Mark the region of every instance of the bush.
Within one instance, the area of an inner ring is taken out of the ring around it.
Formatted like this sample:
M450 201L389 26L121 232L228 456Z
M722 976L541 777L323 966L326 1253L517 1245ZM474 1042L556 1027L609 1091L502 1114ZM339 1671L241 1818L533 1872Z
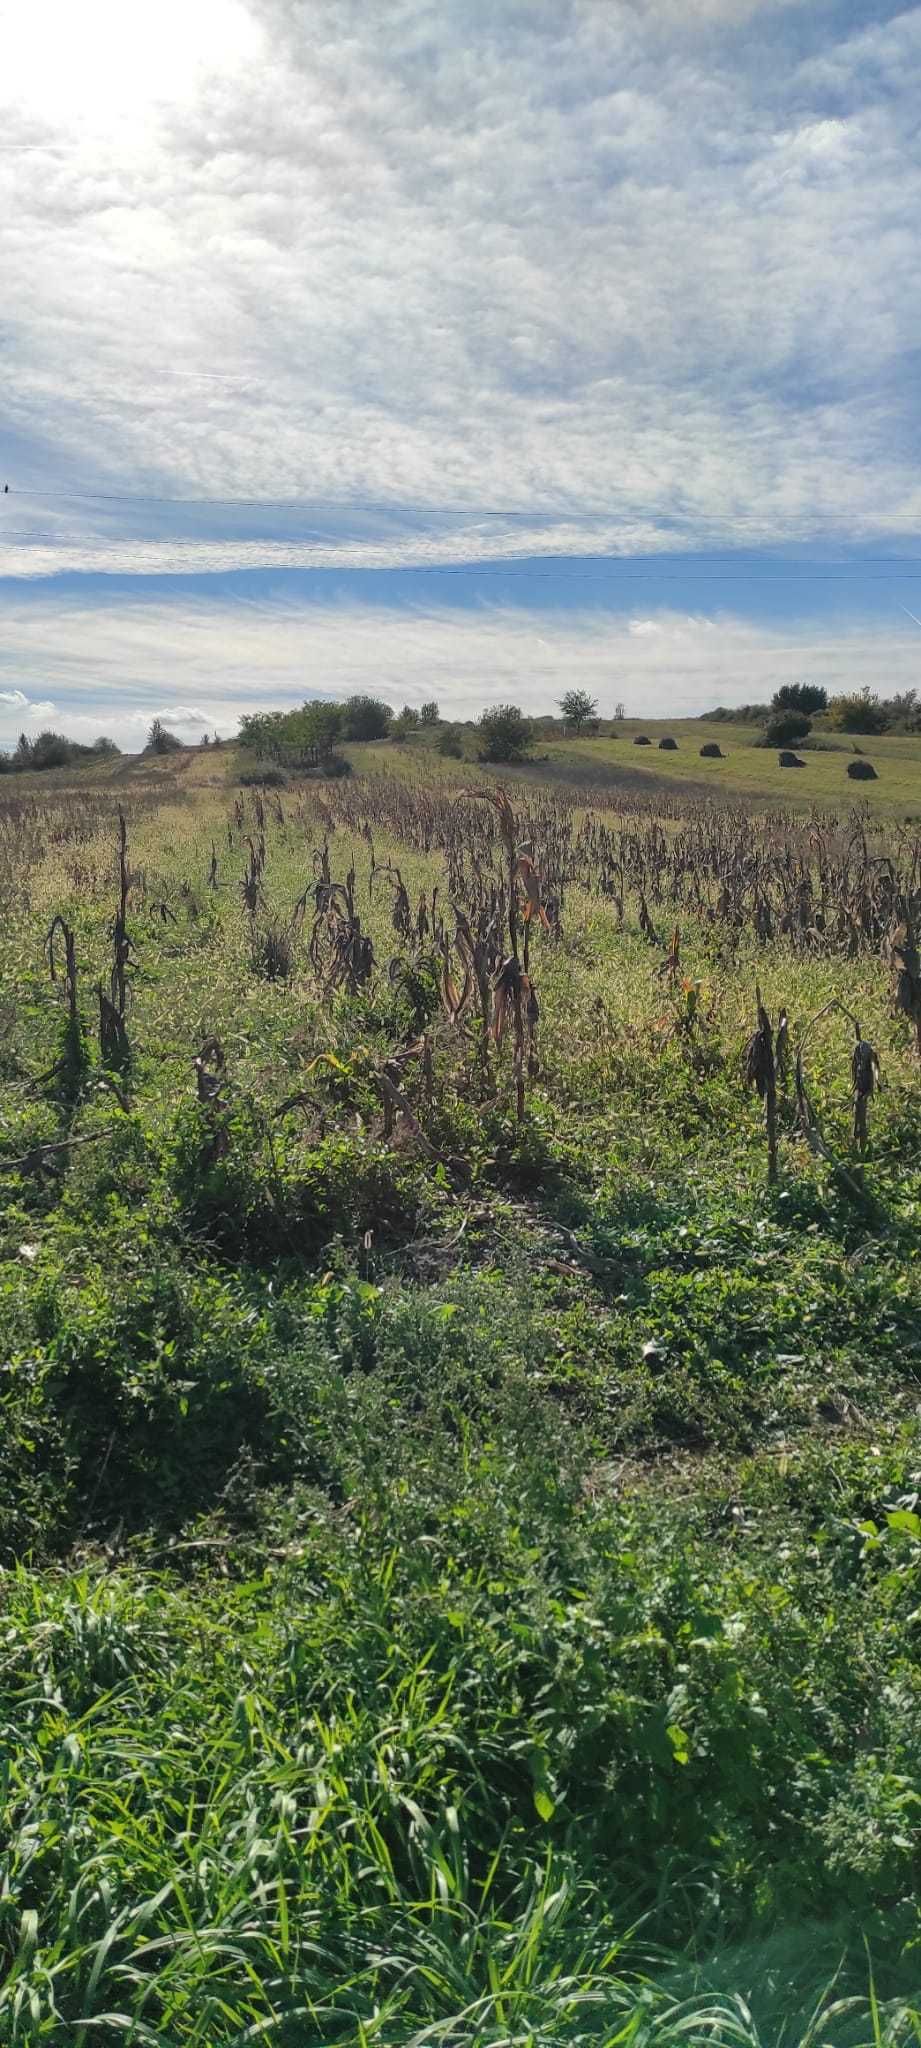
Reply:
M786 768L800 768L806 765L804 761L792 751L788 750L782 750L778 757L780 766Z
M834 729L847 732L872 735L887 731L890 721L889 712L876 693L865 688L861 691L843 695L832 699L829 709L829 722Z
M877 772L870 762L863 759L854 759L847 765L847 773L850 778L856 780L877 780Z
M460 759L464 756L461 735L457 727L450 726L445 728L439 735L437 743L437 751L439 755L446 758Z
M344 739L359 742L379 740L388 737L393 717L391 708L384 702L368 695L357 694L347 699L342 708L341 734Z
M647 736L643 735L639 735L634 737L634 745L638 746L647 747L651 745L651 742Z
M805 713L793 711L780 712L768 721L764 734L762 744L768 747L788 747L804 739L810 733L812 721Z
M532 726L516 705L504 704L485 711L477 722L478 746L478 759L483 762L515 762L527 758L532 744Z
M808 683L796 683L783 686L776 691L772 701L772 711L792 711L808 714L826 711L828 702L826 689L822 686Z
M659 750L670 751L678 751L676 740L670 736L665 736L658 742Z
M424 726L433 726L438 724L440 719L439 707L436 700L429 700L420 707L419 714L419 722Z
M700 751L700 756L704 758L720 759L725 758L718 743L714 742L708 742L701 746Z
M240 787L250 787L277 788L287 786L289 778L283 769L272 764L258 762L241 770L239 777Z
M162 755L181 750L182 742L156 717L150 727L144 752Z

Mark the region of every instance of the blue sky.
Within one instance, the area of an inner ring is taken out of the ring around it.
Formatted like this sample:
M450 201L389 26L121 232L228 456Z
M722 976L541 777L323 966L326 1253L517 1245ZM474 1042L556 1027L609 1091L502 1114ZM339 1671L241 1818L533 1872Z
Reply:
M396 0L150 0L31 1L28 10L0 0L0 484L0 745L40 722L137 745L155 713L184 733L233 730L241 710L360 688L466 716L503 697L542 711L573 681L636 710L680 713L764 695L804 674L838 688L921 684L921 8L824 0Z

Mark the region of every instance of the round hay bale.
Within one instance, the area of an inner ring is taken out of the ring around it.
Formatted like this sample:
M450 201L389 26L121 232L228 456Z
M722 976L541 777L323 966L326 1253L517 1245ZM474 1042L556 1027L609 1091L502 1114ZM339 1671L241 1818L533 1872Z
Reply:
M677 742L672 736L664 736L658 743L660 750L671 751L677 751Z
M778 757L780 766L786 768L800 768L806 765L804 761L791 750L782 750Z
M700 757L704 758L719 759L725 758L718 743L714 742L708 742L701 746L700 751Z
M847 765L847 773L850 778L856 780L877 780L877 772L870 762L864 759L854 759Z
M637 746L647 746L651 745L651 742L647 736L643 735L639 735L634 737L634 744Z

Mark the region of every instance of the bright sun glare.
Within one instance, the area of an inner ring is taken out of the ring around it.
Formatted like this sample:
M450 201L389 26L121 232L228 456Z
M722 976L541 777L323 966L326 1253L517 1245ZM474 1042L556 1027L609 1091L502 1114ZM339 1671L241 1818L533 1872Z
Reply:
M0 42L3 52L0 98L51 120L105 128L127 116L136 118L159 102L180 102L193 93L201 77L230 70L257 54L261 38L257 26L239 0L160 0L152 11L125 0L29 0L26 5L0 6Z

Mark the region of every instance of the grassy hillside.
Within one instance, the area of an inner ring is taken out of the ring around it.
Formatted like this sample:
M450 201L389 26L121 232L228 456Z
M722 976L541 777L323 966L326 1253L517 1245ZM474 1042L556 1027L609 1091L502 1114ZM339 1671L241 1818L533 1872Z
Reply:
M627 742L563 743L513 784L514 819L463 788L495 793L497 776L408 747L354 748L351 779L241 791L232 748L17 780L0 788L1 1755L0 2039L11 2044L468 2043L916 2043L919 2019L921 1406L921 1065L892 934L921 911L918 844L881 809L865 833L713 808L676 782L663 829L656 781L592 797L587 765L639 753ZM776 1177L765 1118L757 988L776 1051ZM855 1135L854 1019L882 1071ZM635 772L678 774L683 752ZM502 972L513 940L526 983Z
M844 734L816 733L814 742L795 749L804 764L800 769L781 769L777 750L757 746L761 728L719 720L624 720L613 737L537 740L531 763L512 772L530 782L579 785L596 794L634 791L649 798L658 790L669 799L686 795L808 811L813 806L842 812L856 803L897 820L921 818L921 734L854 739ZM372 759L383 770L393 758L424 763L424 773L451 780L458 766L438 759L431 736L413 733L407 741L345 750L357 765ZM847 765L859 755L876 768L876 782L854 782L847 777ZM707 743L719 744L723 759L701 758L700 748ZM465 749L475 763L476 736L470 728L464 735ZM659 741L666 736L677 740L677 752L660 750ZM640 734L651 740L648 749L634 744Z

